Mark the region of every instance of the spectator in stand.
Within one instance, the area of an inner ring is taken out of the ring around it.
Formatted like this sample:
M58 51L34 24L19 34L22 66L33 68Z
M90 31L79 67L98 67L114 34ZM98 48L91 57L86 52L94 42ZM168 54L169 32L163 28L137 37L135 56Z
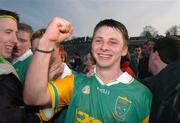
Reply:
M169 36L171 37L166 37L158 39L155 43L155 45L153 49L150 54L149 63L149 69L150 71L154 76L144 79L144 84L148 86L152 92L153 94L153 98L150 116L150 123L180 123L180 38L178 38L174 36Z

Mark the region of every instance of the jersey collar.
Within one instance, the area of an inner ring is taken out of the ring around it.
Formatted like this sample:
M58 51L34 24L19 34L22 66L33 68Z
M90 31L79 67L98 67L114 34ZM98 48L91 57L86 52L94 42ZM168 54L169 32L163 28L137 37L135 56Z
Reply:
M109 86L114 85L120 83L127 84L131 84L133 82L134 78L126 72L122 72L124 73L120 75L117 79L106 84L99 78L101 77L98 77L97 73L96 75L96 69L94 69L94 74L97 79L101 85L104 85Z
M24 60L33 54L30 48L28 51L27 51L14 62L12 63L14 64L19 61L23 61Z

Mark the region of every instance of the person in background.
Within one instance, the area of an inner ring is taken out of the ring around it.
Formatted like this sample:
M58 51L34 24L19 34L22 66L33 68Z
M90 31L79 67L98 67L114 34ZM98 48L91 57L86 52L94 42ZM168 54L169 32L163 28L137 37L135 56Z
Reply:
M132 54L131 55L131 59L130 66L134 72L136 76L137 78L139 74L138 68L140 59L142 59L143 55L142 57L142 51L141 46L136 46Z
M33 33L31 40L31 48L34 53L35 51L35 49L38 45L40 38L42 37L46 30L45 28L42 28L38 30Z
M95 65L96 63L92 55L92 53L89 53L83 57L83 61L84 67L83 73L84 73L88 76L92 76L94 73Z
M69 64L68 63L68 55L64 48L65 47L61 44L59 44L59 51L61 56L62 62Z
M133 77L135 77L135 74L133 70L131 69L130 64L131 60L129 51L126 56L122 56L121 61L121 62L120 66L123 72L127 72L129 74Z
M81 59L80 54L78 52L74 52L73 58L73 62L70 63L71 68L75 71L78 72L83 72L84 67L83 62Z
M138 74L138 78L141 79L152 76L153 75L149 72L148 68L148 64L150 52L151 52L153 48L155 43L154 40L155 39L151 39L146 42L145 43L143 46L144 47L142 52L143 56L139 61L138 68L139 73Z
M45 105L53 107L48 112L44 112L44 119L50 119L53 115L59 111L65 106L69 105L67 113L65 122L68 123L81 122L114 123L120 122L141 123L147 123L149 115L151 103L152 96L150 91L144 85L139 82L126 72L124 72L120 69L120 65L121 57L126 55L128 51L128 33L125 26L121 23L115 20L111 19L107 19L99 22L96 26L94 30L92 44L92 50L91 50L96 62L95 73L92 77L88 77L84 74L78 74L77 72L73 72L69 75L62 79L58 79L52 82L48 82L47 75L48 75L49 65L51 54L56 43L56 42L60 41L61 42L70 36L73 32L73 28L70 23L66 20L55 16L49 24L45 33L39 42L38 49L34 54L32 62L28 71L24 89L24 100L27 104L36 105ZM38 64L41 60L42 58L43 60L42 64ZM39 76L38 73L42 73Z
M17 37L18 41L14 48L13 47L12 59L12 63L18 74L20 80L22 84L24 83L27 71L28 68L32 58L33 53L32 52L30 48L31 48L31 38L33 31L31 26L27 24L23 23L19 23L18 26L18 30Z
M153 94L153 98L150 116L150 123L180 123L180 38L178 38L174 36L169 36L171 37L166 37L158 39L157 40L153 49L150 54L149 61L149 70L153 75L152 77L146 78L144 80L144 84L148 86L152 92Z

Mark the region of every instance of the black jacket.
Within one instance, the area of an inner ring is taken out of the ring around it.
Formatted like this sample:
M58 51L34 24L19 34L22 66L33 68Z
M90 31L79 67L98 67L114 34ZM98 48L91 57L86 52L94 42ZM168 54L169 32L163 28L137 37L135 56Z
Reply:
M148 86L152 92L154 96L153 95L153 100L151 109L150 118L150 123L180 123L180 62L175 62L170 64L158 74L155 76L145 79L144 80L144 84Z
M14 74L10 73L10 74L5 75L0 75L0 123L39 123L40 121L38 117L35 113L34 108L29 107L25 106L24 101L23 103L22 92L22 85L19 81L19 80Z

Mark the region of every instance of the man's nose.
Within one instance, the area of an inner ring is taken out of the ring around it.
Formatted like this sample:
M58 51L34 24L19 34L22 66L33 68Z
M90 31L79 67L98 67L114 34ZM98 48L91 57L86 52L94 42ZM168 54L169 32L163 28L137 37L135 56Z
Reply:
M17 33L13 34L12 41L13 43L17 44L18 43L17 34L15 34Z
M103 50L107 50L108 48L108 43L104 43L106 42L102 43L101 48Z

